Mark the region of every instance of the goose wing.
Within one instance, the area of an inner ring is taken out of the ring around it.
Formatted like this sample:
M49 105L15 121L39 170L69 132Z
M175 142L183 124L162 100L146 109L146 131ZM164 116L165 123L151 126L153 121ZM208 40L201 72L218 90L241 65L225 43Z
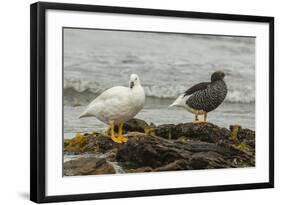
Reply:
M120 107L124 107L128 106L129 103L130 105L130 95L129 88L121 86L118 86L110 88L102 93L91 102L84 111L79 117L79 118L99 115L100 112L102 112L106 109L110 108L112 111L120 109Z
M201 82L203 83L199 83L191 87L187 90L185 91L184 96L187 96L192 94L197 91L206 89L210 83L211 82Z

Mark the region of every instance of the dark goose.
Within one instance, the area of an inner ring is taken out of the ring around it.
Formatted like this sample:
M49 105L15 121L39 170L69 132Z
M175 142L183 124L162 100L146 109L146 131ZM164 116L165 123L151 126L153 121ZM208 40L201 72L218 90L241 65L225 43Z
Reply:
M216 109L224 100L227 94L227 87L224 81L225 74L221 71L216 71L211 76L211 82L203 82L195 85L190 88L183 94L178 97L170 106L174 106L183 107L190 112L195 114L195 124L199 123L198 116L200 114L204 114L204 124L207 119L207 113Z

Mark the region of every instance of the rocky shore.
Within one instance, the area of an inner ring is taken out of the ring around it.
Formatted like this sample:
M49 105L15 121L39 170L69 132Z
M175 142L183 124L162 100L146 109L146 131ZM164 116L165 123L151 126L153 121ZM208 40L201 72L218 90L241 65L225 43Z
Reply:
M64 140L64 152L65 156L74 156L73 158L64 162L64 175L68 176L81 175L106 174L146 172L185 170L230 168L234 168L251 167L255 166L255 132L249 129L245 129L238 125L232 125L228 128L221 128L211 123L201 124L196 126L192 123L171 124L167 124L156 126L152 124L148 125L145 121L137 119L133 119L124 124L124 136L129 138L128 142L123 144L116 144L109 137L102 133L79 133L73 138Z

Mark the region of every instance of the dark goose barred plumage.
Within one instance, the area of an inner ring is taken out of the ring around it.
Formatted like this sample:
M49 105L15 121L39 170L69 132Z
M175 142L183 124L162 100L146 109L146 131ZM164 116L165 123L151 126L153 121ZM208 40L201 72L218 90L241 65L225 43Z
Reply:
M186 104L190 107L195 110L209 112L217 108L224 100L227 94L227 87L224 81L223 80L224 76L224 72L216 72L212 74L211 82L201 83L198 84L192 87L188 90L185 92L185 96L190 94L190 97L186 100Z

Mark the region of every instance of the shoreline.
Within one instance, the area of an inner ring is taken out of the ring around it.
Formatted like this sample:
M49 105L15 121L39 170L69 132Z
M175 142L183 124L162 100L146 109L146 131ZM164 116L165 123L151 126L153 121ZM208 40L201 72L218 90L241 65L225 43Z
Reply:
M216 124L222 127L227 127L232 124L239 124L250 129L255 130L255 106L251 105L243 104L232 104L224 103L219 107L213 111L208 114L208 122ZM188 112L183 109L177 108L168 108L169 102L165 102L165 104L158 104L154 101L151 105L147 104L145 106L135 117L144 120L148 123L153 123L157 125L173 123L192 122L194 119L194 115ZM108 128L108 126L94 118L90 118L78 119L77 117L83 110L86 106L79 106L75 107L69 106L64 106L64 138L69 138L73 137L75 133L80 132L102 131ZM200 115L200 120L202 117Z

